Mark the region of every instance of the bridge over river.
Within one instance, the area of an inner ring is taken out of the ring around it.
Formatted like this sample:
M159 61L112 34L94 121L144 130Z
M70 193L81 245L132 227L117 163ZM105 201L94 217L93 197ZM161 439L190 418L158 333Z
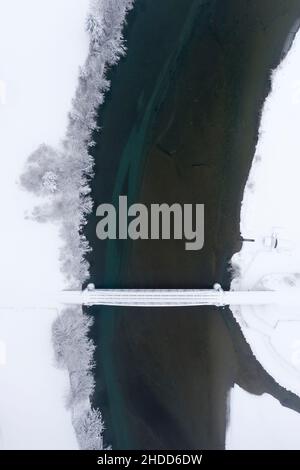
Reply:
M211 289L96 289L92 286L82 291L63 291L61 298L62 303L91 306L95 305L112 306L145 307L187 307L207 305L214 306L239 305L300 305L300 291L296 290L282 291L223 291L220 285L216 285Z
M34 290L29 292L6 292L1 296L0 303L0 308L8 309L54 308L58 309L65 305L97 306L152 307L179 307L214 306L220 307L224 306L263 305L267 305L300 306L300 289L292 289L280 291L262 290L258 291L224 291L219 284L210 289L98 289L90 286L83 290L66 290L59 292L34 292Z

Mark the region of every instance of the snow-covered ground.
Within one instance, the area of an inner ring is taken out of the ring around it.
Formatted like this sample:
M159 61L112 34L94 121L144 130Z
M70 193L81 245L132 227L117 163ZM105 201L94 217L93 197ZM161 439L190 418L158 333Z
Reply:
M84 26L90 0L0 0L0 149L1 161L0 184L0 212L2 220L0 234L0 297L14 290L13 296L17 297L26 291L36 295L48 286L53 290L59 290L64 286L58 259L59 239L55 226L38 224L24 219L24 213L30 210L35 201L18 186L17 182L27 158L43 141L55 147L64 136L67 125L67 116L77 85L79 66L83 64L88 53L88 38ZM0 448L6 449L51 448L78 448L69 413L65 408L64 396L68 387L67 373L54 368L53 351L51 343L51 325L57 314L56 310L4 310L0 308Z
M230 426L227 432L226 441L226 448L237 450L276 450L280 449L285 450L299 449L299 415L292 410L282 407L278 401L269 395L265 394L260 397L254 396L242 390L239 386L235 385L231 394L230 403L231 407L230 414Z
M273 74L272 91L266 101L263 110L259 139L252 167L245 190L241 213L241 232L244 238L256 240L252 242L245 242L240 252L233 257L232 263L235 269L235 274L232 284L232 290L252 290L263 289L280 290L287 298L291 289L300 289L300 225L299 212L300 190L299 177L300 173L299 142L300 108L300 33L297 34L292 47L285 59ZM300 310L296 308L246 306L242 308L231 308L257 359L279 384L300 396ZM230 395L231 413L227 441L227 448L300 448L300 441L294 437L300 434L300 415L284 408L270 397L251 397L236 386Z

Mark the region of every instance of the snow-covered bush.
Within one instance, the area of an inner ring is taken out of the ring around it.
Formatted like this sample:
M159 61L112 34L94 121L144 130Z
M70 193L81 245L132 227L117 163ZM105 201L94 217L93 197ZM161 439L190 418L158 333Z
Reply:
M28 157L26 168L20 179L23 187L27 190L39 196L46 196L57 191L59 183L59 181L61 182L62 175L60 169L59 155L52 147L42 144Z
M75 428L79 444L82 449L91 450L96 450L103 449L103 439L102 437L104 429L104 425L102 420L101 413L96 409L91 408L84 411L79 417L74 420L74 428Z
M100 411L91 409L90 402L90 398L94 391L95 384L92 372L94 365L93 355L96 347L88 336L89 330L94 320L89 316L83 313L81 307L73 307L64 309L54 322L52 326L52 339L56 364L60 368L68 370L70 381L70 389L68 393L66 404L68 408L72 410L74 428L76 432L81 448L86 449L92 448L97 449L102 449L102 435L103 425Z
M72 409L77 405L83 402L89 398L93 393L95 388L95 383L94 378L92 372L87 372L83 369L81 370L73 371L70 375L70 391L67 398L67 408Z
M91 339L88 338L88 332L93 323L93 319L88 315L82 313L81 307L73 307L63 310L62 312L53 323L52 328L52 338L56 362L60 368L67 368L70 374L75 371L82 370L90 371L93 366L93 356L95 347Z

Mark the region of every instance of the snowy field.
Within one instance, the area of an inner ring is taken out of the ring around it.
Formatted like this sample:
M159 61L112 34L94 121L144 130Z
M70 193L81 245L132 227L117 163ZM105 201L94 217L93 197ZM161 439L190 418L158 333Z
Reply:
M260 397L252 395L242 390L239 386L235 385L231 395L231 403L230 426L227 432L226 441L226 449L243 450L247 449L254 450L279 450L277 449L290 450L299 449L299 415L295 412L284 407L274 398L266 394Z
M53 291L63 289L63 280L59 270L58 251L60 243L55 226L38 224L24 219L24 214L35 203L28 194L20 189L17 183L27 157L43 142L56 146L63 137L67 126L67 116L77 84L79 66L83 64L88 53L88 39L84 26L90 0L0 0L0 152L1 156L0 193L1 230L0 235L1 257L0 286L0 297L11 295L13 300L24 294L35 296L49 285ZM53 351L51 340L51 325L58 313L54 310L5 310L0 308L0 449L77 448L77 443L71 422L71 415L65 408L64 398L68 385L67 373L54 368Z
M252 167L245 190L241 213L241 232L244 238L256 240L253 242L244 242L241 251L233 257L232 262L235 273L232 285L233 290L255 290L260 289L281 290L283 296L288 296L292 289L300 289L300 226L299 211L300 189L299 181L300 169L299 145L300 107L300 33L298 33L289 53L273 75L272 90L264 105L259 139ZM231 308L255 356L265 369L279 384L300 396L300 308L256 307ZM269 448L300 449L300 415L284 408L270 396L253 397L236 386L230 395L230 421L227 436L227 448Z

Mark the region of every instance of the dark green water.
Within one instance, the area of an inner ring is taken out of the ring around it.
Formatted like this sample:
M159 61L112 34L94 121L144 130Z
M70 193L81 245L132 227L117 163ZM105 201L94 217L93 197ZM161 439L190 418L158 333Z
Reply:
M196 19L203 10L203 0L179 1L164 1L159 15L157 15L157 2L139 1L135 11L129 20L128 54L126 59L120 66L123 70L117 72L127 84L130 83L130 95L125 97L125 104L120 98L120 114L126 107L123 117L133 113L135 117L130 121L124 121L111 130L116 133L119 142L105 142L105 132L103 132L99 146L110 150L111 154L103 165L111 164L109 169L97 164L97 173L102 171L110 183L108 187L100 188L97 183L102 181L101 176L95 180L97 186L92 190L96 204L111 201L117 206L119 195L127 194L129 205L137 200L140 189L145 156L151 133L151 127L170 82L173 78L181 52L185 47L192 32ZM91 277L97 285L108 286L128 286L127 279L121 278L122 264L126 262L127 242L109 241L105 246L93 247L93 260L103 259L103 269L99 270L97 263ZM115 404L110 410L111 419L115 424L116 436L109 439L122 442L122 447L130 447L134 445L130 440L130 433L122 416L123 398L115 385L117 381L111 355L101 353L102 370L99 375L104 374L110 400ZM93 309L97 316L96 327L101 329L101 351L109 351L112 346L115 318L120 313L118 309L108 308ZM155 60L148 60L145 56L147 49L147 41L152 42L151 46L157 53ZM118 78L113 75L113 98L117 99ZM108 119L106 115L111 100L100 115L105 124ZM142 49L140 44L141 36L144 43ZM123 84L120 84L120 93L124 96L122 92Z
M217 0L203 2L199 0L137 0L135 10L130 14L126 34L128 45L128 55L111 73L112 88L104 106L99 112L99 124L103 128L95 149L96 171L92 190L95 206L103 202L116 202L119 194L127 194L130 202L157 202L206 203L206 240L204 250L196 253L184 252L182 244L169 241L124 242L118 241L101 242L95 238L97 218L90 217L87 234L93 248L91 259L91 280L98 287L207 287L217 280L228 286L227 262L239 246L239 216L241 197L252 159L256 142L260 109L269 89L269 73L277 64L289 29L300 13L299 1L259 0ZM92 334L97 344L96 389L93 403L101 408L107 428L106 439L114 448L186 448L224 448L227 411L227 393L235 382L254 394L271 393L287 406L300 411L299 400L279 387L262 369L253 357L229 311L215 309L140 309L94 308L89 311L96 316Z

